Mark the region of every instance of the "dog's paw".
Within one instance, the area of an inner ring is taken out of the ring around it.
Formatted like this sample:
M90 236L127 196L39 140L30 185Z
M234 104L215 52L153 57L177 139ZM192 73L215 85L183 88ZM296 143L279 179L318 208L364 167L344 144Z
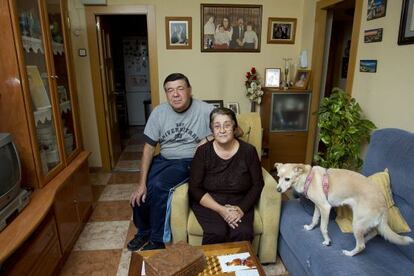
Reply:
M330 246L331 244L331 240L325 240L325 242L324 240L322 244L325 246Z
M342 253L347 256L351 256L350 257L354 256L354 253L351 251L346 250L342 250Z
M311 225L304 225L304 229L308 231L312 230L314 227L314 226L310 224Z

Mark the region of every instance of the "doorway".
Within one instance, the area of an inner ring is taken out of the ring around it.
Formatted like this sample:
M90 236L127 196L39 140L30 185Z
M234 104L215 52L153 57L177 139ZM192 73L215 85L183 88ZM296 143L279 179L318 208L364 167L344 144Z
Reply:
M127 146L120 141L127 141L130 137L129 127L141 126L145 125L151 104L155 106L159 103L158 90L158 76L156 52L155 23L155 15L152 6L89 6L85 7L91 62L91 68L99 138L102 160L102 166L105 171L111 171L116 165L121 154L122 146Z
M350 95L352 94L352 87L356 62L357 49L362 13L362 8L363 0L320 0L316 5L314 40L313 46L312 65L313 77L312 88L311 114L318 112L320 100L329 96L333 87L340 87ZM314 153L319 149L319 141L317 123L317 116L310 116L309 129L306 151L306 163L311 164L313 159Z

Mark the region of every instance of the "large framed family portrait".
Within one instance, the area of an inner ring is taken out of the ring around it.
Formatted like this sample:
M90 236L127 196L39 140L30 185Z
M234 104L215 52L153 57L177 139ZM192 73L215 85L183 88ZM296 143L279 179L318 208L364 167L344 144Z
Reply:
M165 17L166 35L166 49L192 49L192 17Z
M201 4L201 52L260 52L262 9L262 5L244 5L222 4Z

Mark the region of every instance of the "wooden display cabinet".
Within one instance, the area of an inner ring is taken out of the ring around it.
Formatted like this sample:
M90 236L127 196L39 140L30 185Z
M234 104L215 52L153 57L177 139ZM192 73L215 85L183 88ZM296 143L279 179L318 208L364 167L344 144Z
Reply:
M2 0L0 5L2 9L2 26L12 26L4 29L6 38L0 40L2 51L1 58L7 60L7 64L2 69L0 73L7 72L10 80L2 82L0 118L2 118L0 125L0 131L10 132L17 146L22 163L22 185L40 188L44 186L69 164L79 153L81 149L80 129L78 120L76 88L72 66L70 44L67 29L67 14L66 1L44 0L31 1L27 0ZM17 115L17 121L10 118ZM8 118L12 120L2 120Z
M274 162L289 163L305 163L306 152L311 94L308 90L283 90L272 88L263 88L264 92L261 109L261 115L263 131L263 150L262 163L263 167L269 171L273 170Z

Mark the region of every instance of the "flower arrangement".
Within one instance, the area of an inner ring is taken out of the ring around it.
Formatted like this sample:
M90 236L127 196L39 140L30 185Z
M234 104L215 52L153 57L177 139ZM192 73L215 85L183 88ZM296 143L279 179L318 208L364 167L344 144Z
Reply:
M257 72L255 68L256 67L252 67L250 71L247 72L245 76L246 76L245 84L246 88L246 95L250 100L253 103L261 104L261 98L263 94L262 88L259 80Z

